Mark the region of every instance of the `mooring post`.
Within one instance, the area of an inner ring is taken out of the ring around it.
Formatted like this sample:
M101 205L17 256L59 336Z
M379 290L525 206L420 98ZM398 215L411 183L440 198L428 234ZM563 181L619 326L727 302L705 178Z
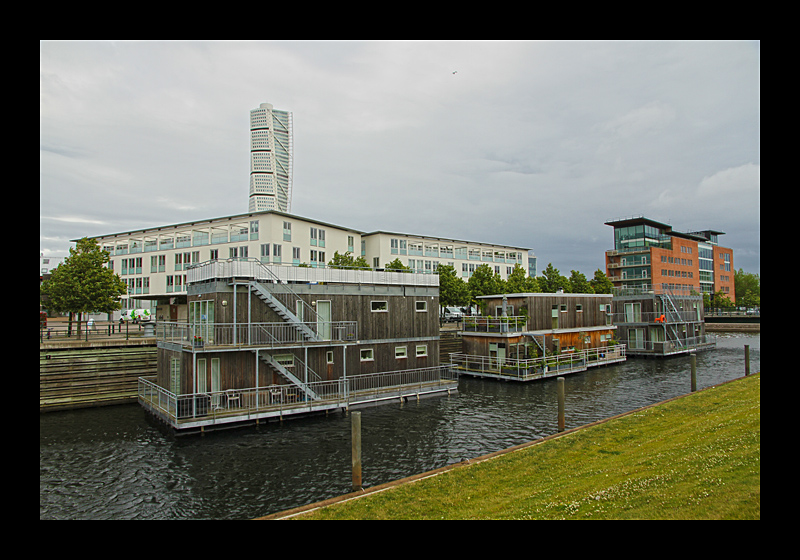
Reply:
M749 376L750 372L750 356L749 349L750 351L749 345L744 345L745 357L745 376Z
M352 480L353 492L362 490L361 454L361 412L351 412L351 432L352 440L351 444L352 456Z
M690 357L691 365L691 392L696 392L696 354L693 352Z
M564 377L558 377L557 380L558 406L558 432L563 432L565 429L565 400Z

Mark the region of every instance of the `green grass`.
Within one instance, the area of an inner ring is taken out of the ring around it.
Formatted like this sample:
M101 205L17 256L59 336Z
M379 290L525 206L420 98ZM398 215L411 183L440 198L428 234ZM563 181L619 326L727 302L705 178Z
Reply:
M760 519L760 374L756 374L511 452L362 497L313 510L294 519Z

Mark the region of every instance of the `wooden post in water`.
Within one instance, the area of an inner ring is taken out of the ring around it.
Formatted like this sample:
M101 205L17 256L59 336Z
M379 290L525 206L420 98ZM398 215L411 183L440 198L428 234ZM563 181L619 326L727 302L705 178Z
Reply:
M563 432L565 429L565 400L564 377L558 377L557 380L558 406L558 432Z
M696 355L693 351L690 356L691 364L691 392L696 392Z
M749 376L750 372L750 360L749 345L744 345L745 355L745 376Z
M351 412L351 433L352 439L351 443L352 459L352 480L353 492L362 490L361 454L361 412Z

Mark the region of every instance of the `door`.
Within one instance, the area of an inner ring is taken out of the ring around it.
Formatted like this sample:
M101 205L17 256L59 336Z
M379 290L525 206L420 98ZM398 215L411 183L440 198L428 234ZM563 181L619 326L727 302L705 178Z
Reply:
M317 300L317 312L318 316L317 323L317 330L323 340L331 340L331 301L323 301Z
M189 311L189 322L192 327L192 332L195 339L201 342L200 346L214 343L214 330L213 326L215 319L214 301L196 301L190 302Z

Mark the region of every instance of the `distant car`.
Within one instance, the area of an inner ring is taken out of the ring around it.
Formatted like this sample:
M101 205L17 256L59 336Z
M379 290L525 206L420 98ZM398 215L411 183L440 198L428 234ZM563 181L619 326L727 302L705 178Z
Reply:
M445 307L442 316L446 322L451 322L460 321L463 317L463 313L459 308L455 307Z

